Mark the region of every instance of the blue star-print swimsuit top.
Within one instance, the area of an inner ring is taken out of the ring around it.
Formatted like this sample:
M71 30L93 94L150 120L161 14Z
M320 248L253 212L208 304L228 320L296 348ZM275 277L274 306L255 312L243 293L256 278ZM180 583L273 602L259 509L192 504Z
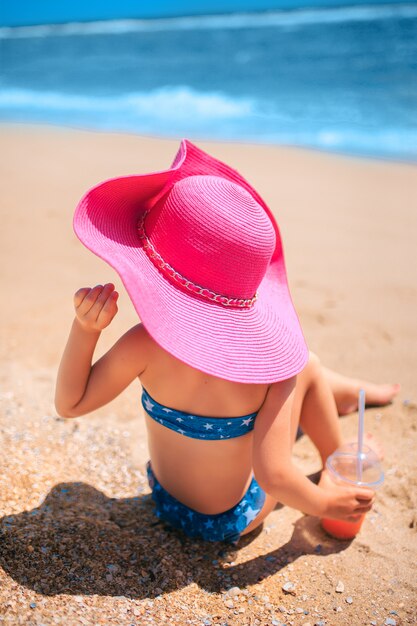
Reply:
M165 407L154 400L145 389L143 389L142 398L142 403L143 407L149 416L162 425L183 435L194 439L213 440L229 439L241 436L253 430L257 412L240 417L226 418L215 418L192 414Z

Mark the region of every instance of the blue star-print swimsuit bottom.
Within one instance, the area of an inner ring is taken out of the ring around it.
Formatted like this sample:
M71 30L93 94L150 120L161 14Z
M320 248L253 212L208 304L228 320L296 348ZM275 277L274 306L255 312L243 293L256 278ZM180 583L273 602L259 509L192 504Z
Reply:
M181 503L162 487L153 472L149 461L147 465L148 482L152 490L152 497L156 505L156 513L157 517L169 523L174 527L181 530L190 537L201 538L208 541L224 541L236 543L244 529L252 522L261 510L265 501L265 493L254 477L242 499L232 508L222 513L211 515L200 513ZM148 415L162 425L175 431L184 436L206 440L216 440L234 438L245 434L253 429L256 413L240 417L226 418L212 418L204 416L194 415L165 407L154 400L144 389L142 399L142 404Z
M245 495L234 507L218 514L202 514L181 503L164 489L157 480L152 469L149 461L147 467L148 482L152 490L152 497L156 505L156 514L158 518L167 522L176 528L181 530L190 537L202 539L209 541L224 541L233 543L237 542L242 532L258 514L262 509L265 499L265 493L258 484L255 478L253 478Z

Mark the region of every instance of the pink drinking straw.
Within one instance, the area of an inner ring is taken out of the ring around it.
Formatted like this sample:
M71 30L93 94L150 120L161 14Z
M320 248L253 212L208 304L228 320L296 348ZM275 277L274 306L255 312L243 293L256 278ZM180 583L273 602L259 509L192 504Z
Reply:
M359 394L359 410L358 433L357 458L357 481L360 482L362 481L362 466L363 460L362 456L363 452L364 420L365 404L365 391L362 389L360 389Z

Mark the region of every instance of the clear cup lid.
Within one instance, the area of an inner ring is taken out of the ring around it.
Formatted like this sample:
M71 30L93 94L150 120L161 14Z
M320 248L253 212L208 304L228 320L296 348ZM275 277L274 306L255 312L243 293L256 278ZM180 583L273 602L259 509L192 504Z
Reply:
M376 453L368 445L363 445L362 452L363 453L359 454L357 442L345 444L336 450L333 454L329 456L326 462L326 467L331 475L335 480L345 482L357 486L369 487L375 489L382 485L384 478L384 474L381 463Z

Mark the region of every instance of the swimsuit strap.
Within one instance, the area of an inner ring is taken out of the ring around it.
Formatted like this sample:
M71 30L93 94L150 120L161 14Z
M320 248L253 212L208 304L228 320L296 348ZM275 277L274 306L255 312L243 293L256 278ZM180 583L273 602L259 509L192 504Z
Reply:
M153 399L143 387L141 402L144 409L150 417L162 425L190 438L206 440L217 440L228 439L242 436L253 430L257 412L239 417L225 418L216 418L192 414L163 406Z

